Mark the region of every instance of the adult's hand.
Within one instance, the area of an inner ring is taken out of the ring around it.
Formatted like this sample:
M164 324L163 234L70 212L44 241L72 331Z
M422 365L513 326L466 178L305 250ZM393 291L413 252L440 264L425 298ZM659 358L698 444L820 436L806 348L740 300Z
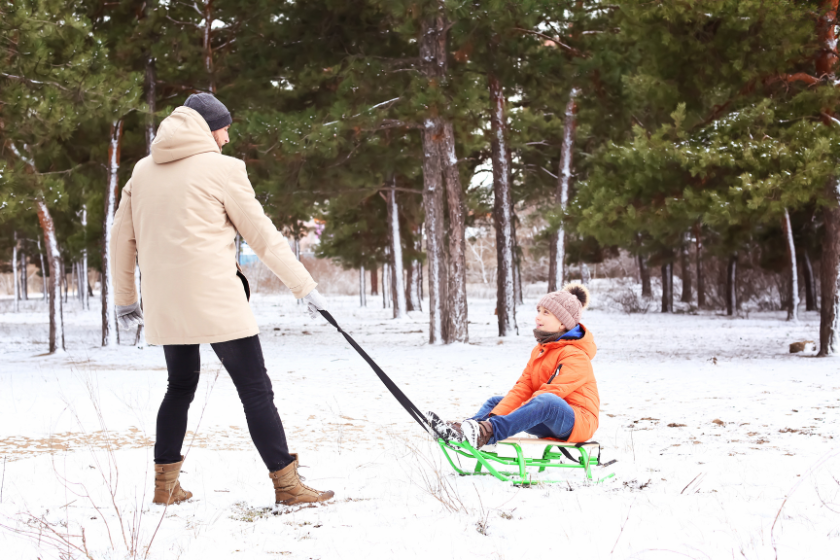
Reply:
M126 306L116 306L116 313L120 329L127 330L144 325L143 315L139 302Z
M325 309L327 304L326 301L320 293L315 288L311 292L302 298L304 302L307 306L307 310L311 318L315 318L319 315L318 311Z

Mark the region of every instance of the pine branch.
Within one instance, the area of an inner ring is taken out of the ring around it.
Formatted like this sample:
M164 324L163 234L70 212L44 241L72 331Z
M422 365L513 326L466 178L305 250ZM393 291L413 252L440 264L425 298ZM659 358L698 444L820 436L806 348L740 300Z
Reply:
M201 26L193 22L185 22L177 20L167 15L166 18L167 19L171 21L177 25L184 26L189 26L197 28L201 28Z
M43 81L35 80L21 76L0 72L0 76L26 83L32 85L47 85L58 88L63 91L70 91L69 89L56 82L48 81Z
M589 54L581 51L564 43L558 39L553 38L537 31L520 28L515 28L513 29L522 33L534 35L551 42L577 56L581 58L588 58Z
M803 72L798 73L777 75L766 82L769 84L781 81L786 83L803 82L810 86L815 85L824 81L823 78L818 78Z
M411 129L423 129L422 125L415 123L411 123L395 119L383 119L378 125L372 128L368 128L360 129L366 132L374 132L383 130L400 128Z

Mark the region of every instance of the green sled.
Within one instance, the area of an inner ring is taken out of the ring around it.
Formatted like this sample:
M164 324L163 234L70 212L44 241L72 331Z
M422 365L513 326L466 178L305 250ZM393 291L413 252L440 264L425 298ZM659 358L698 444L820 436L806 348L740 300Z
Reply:
M518 485L565 482L558 480L546 480L540 479L532 480L526 469L530 467L537 467L540 473L549 468L583 469L588 480L593 481L592 467L600 465L600 443L592 441L583 443L566 443L549 439L521 438L514 437L498 442L497 445L507 446L515 452L515 456L505 456L497 452L477 450L467 442L458 442L441 439L436 440L452 468L461 476L476 475L491 475L500 480ZM541 459L526 457L522 450L522 445L539 445L544 447ZM475 468L471 473L455 465L453 454L456 459L460 456L476 460ZM615 476L613 472L594 482L599 483ZM517 471L501 470L495 466L512 467ZM563 461L572 457L572 463ZM577 452L576 461L572 452ZM597 456L592 455L597 448Z

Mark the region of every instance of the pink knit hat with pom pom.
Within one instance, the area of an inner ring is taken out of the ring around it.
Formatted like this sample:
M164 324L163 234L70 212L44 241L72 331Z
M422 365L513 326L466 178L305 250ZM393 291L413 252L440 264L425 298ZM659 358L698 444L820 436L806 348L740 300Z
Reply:
M568 331L579 325L582 312L588 305L590 301L590 295L588 290L583 284L577 283L569 283L561 290L547 294L541 298L538 303L538 307L543 307L553 314L559 320Z

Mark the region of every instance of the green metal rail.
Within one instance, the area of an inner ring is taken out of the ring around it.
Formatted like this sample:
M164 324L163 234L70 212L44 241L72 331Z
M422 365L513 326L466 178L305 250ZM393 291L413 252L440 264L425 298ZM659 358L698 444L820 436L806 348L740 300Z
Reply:
M503 456L496 452L476 450L468 442L457 442L438 439L437 441L452 468L461 476L477 475L491 475L500 480L518 485L563 482L558 480L532 480L526 469L530 467L537 467L539 472L543 472L548 468L583 469L588 480L593 480L591 467L599 465L599 457L593 457L585 446L555 442L546 445L541 458L530 458L525 456L519 443L515 441L502 441L497 444L512 447L516 456ZM477 461L474 470L469 472L457 467L449 452ZM564 456L561 452L553 451L554 447L577 451L579 456L576 463L563 462ZM613 472L594 482L599 483L615 476ZM504 467L513 467L517 471L499 470L494 464Z

